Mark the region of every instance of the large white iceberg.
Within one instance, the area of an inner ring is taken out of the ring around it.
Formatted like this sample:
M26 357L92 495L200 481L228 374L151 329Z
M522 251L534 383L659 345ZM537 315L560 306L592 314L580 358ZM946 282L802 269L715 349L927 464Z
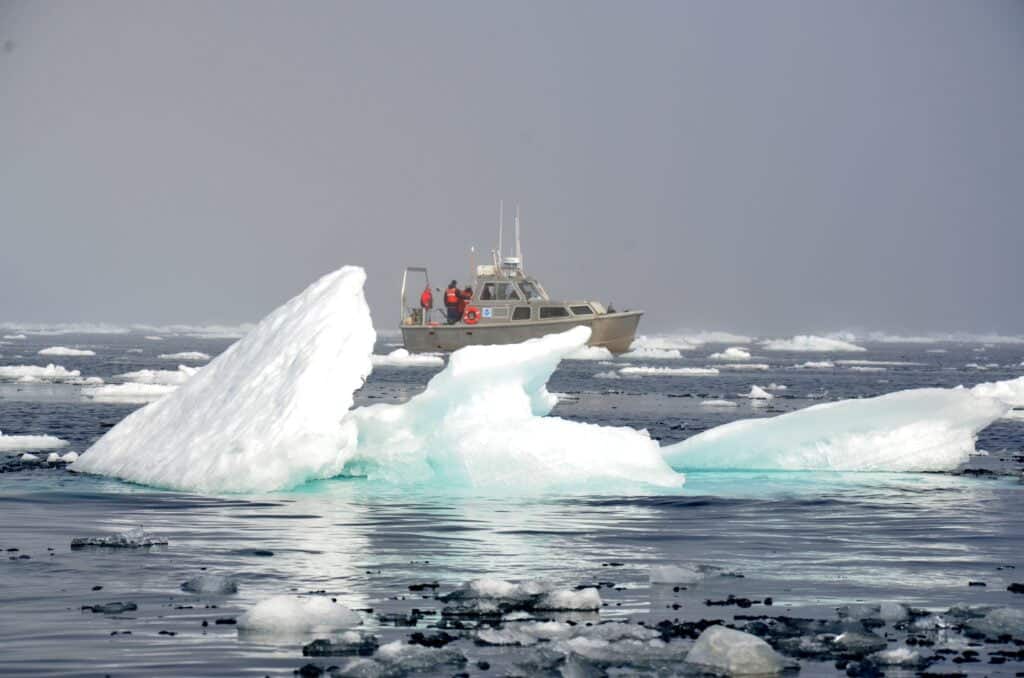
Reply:
M311 479L337 476L354 448L357 433L354 422L342 420L353 401L353 394L371 370L370 358L375 337L362 289L365 275L361 268L347 267L325 276L264 319L255 328L172 393L128 416L101 438L72 466L73 470L105 474L155 486L210 492L256 491L289 488Z
M562 359L585 344L591 332L588 327L581 327L514 345L468 347L451 354L447 368L432 379L423 392L401 405L381 404L357 409L350 415L360 431L357 451L345 471L378 480L407 483L444 481L459 486L486 486L497 490L511 488L518 492L557 487L579 488L649 484L664 487L681 487L684 477L670 469L661 458L659 446L644 432L624 427L601 426L546 416L558 401L546 389L547 381Z
M964 461L973 453L977 433L1004 414L1009 407L1000 400L979 396L966 389L925 388L896 392L876 397L825 403L773 417L735 421L709 430L663 449L665 457L674 468L686 469L830 470L922 472L951 470Z

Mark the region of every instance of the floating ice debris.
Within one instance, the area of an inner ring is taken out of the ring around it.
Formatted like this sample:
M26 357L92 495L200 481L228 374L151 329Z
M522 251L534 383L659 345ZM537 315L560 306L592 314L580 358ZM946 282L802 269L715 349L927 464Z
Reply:
M67 446L68 442L57 437L49 435L4 435L0 430L0 451L46 450L59 448Z
M335 656L370 656L379 648L379 639L374 635L357 631L346 631L336 635L331 639L317 639L303 646L302 650L303 656L314 656L318 657Z
M848 368L850 371L870 373L879 372L885 372L887 368L883 367L865 366L852 366Z
M646 350L663 351L676 351L693 350L697 348L697 343L688 340L682 337L674 335L656 335L652 336L644 335L640 335L635 338L630 347L630 351L642 351Z
M614 356L606 347L590 346L585 345L567 355L566 354L565 359L570 360L585 360L606 361L611 360Z
M381 646L371 657L350 658L331 671L331 675L343 678L371 678L417 674L442 675L442 669L446 669L448 674L466 664L467 660L462 653L451 648L434 648L408 644L398 640Z
M826 369L835 367L834 363L827 361L808 361L793 367L800 369Z
M374 366L400 367L410 366L420 366L439 367L444 365L444 359L440 355L428 354L410 354L405 348L399 348L386 355L380 355L374 354L372 357L372 362Z
M432 378L424 391L401 405L382 404L356 409L346 419L358 425L359 443L344 472L378 481L443 483L448 487L487 487L497 491L529 492L553 488L588 488L640 486L680 487L684 478L670 469L661 458L658 445L645 432L623 427L599 426L547 416L557 402L546 389L546 384L562 357L584 345L590 334L589 327L578 328L513 345L469 346L450 355L447 368Z
M1008 635L1018 639L1024 639L1024 610L1015 608L1004 607L992 610L979 619L972 619L966 624L970 629L991 638L997 638L1003 635Z
M188 580L181 585L181 589L187 592L201 594L217 594L222 595L238 593L238 585L235 580L227 576L210 574L201 574Z
M635 367L626 367L619 370L619 374L626 375L672 376L714 376L719 374L719 370L715 368L704 368L688 367L676 368L660 367L639 366Z
M953 469L973 454L976 434L1005 413L1008 408L1003 402L977 396L965 389L931 389L901 391L877 397L826 403L769 418L742 420L720 426L663 449L666 458L674 468L687 469L841 470L848 471L941 471Z
M720 407L729 408L738 407L738 403L723 399L709 399L701 401L700 405L707 407Z
M163 341L163 338L159 336L153 335L148 335L144 337L144 339L152 341Z
M324 596L301 597L282 595L262 600L238 618L238 627L243 630L282 633L298 633L344 629L360 625L362 620L358 613Z
M48 463L71 463L78 459L79 455L73 451L62 455L53 451L47 456L46 461Z
M531 580L516 584L500 580L481 578L473 581L439 598L447 604L442 613L449 616L473 616L503 614L520 611L591 611L601 608L601 599L597 588L585 588L578 590L559 589L549 582Z
M477 632L475 639L477 643L485 645L508 646L530 646L539 642L560 639L566 639L574 635L575 627L563 622L550 621L544 622L505 623L504 628L486 628Z
M790 339L769 340L762 342L761 346L767 350L793 352L864 352L865 348L843 340L810 335L797 335Z
M721 371L723 369L728 370L765 371L770 369L770 365L765 363L733 363L729 364L718 364L714 366Z
M179 365L176 370L156 370L146 369L115 375L116 379L143 384L174 385L181 385L194 375L201 368Z
M129 611L134 611L138 609L137 604L132 602L113 602L102 604L81 606L83 611L89 611L94 613L107 614L122 614Z
M57 382L80 377L81 373L77 370L68 370L62 366L51 364L45 366L27 365L14 365L0 366L0 379L13 380L19 380L30 376L35 381Z
M709 356L709 359L714 360L749 360L751 356L750 352L740 347L729 347L723 351L714 353Z
M23 340L27 338L25 334L11 334L9 335L3 335L3 339L8 340Z
M896 366L920 366L924 363L901 361L886 361L859 359L834 360L836 365L850 366L879 366L883 367Z
M140 526L128 530L103 537L96 537L74 538L71 543L71 549L77 549L92 547L129 548L143 548L168 544L167 539L147 532Z
M885 649L887 645L886 639L873 633L851 630L836 636L833 642L835 648L845 655L855 657L862 657Z
M744 397L754 400L770 400L775 397L758 385L752 385L749 392Z
M903 646L876 652L868 657L874 663L885 666L896 666L915 667L922 664L923 660L919 652Z
M104 402L147 403L155 401L176 390L178 386L156 384L136 383L125 383L86 388L82 390L83 395Z
M25 453L21 455L20 460L23 462L36 462L40 461L40 457L36 455L29 453Z
M766 386L765 389L771 391L780 391L787 390L788 386L781 384L777 384L773 382Z
M641 347L622 354L621 357L627 359L679 359L682 357L679 349L672 349L650 348Z
M195 361L203 362L211 360L211 356L205 353L197 351L186 351L169 354L160 354L158 357L165 360L172 360Z
M259 491L291 488L308 480L337 476L353 453L358 433L354 421L341 419L353 403L353 394L371 370L370 357L375 337L361 287L366 275L360 268L347 267L327 275L273 313L175 391L126 417L82 455L72 470L106 474L151 485L209 492Z
M86 349L79 349L60 346L54 346L39 350L37 355L52 356L69 356L73 357L80 356L94 356L96 355L94 351Z
M770 645L754 635L720 626L711 626L703 631L685 658L688 663L708 668L715 672L723 672L729 675L772 674L781 672L787 665L786 660L774 651Z
M664 565L662 566L652 566L649 571L649 579L652 584L694 584L703 581L706 573L695 567L687 565Z

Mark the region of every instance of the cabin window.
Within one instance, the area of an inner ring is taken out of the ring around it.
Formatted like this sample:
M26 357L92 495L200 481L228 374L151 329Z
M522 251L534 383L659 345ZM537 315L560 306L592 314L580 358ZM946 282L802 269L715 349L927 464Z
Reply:
M502 300L521 300L521 296L516 289L514 284L510 283L499 283L497 286L497 299Z
M515 308L513 313L512 320L529 320L531 317L531 311L530 307L526 306L520 306Z
M588 306L584 305L578 305L570 307L574 315L592 315L593 313L592 309Z
M570 315L568 309L561 307L541 307L539 316L541 319L550 318L566 317Z
M494 293L494 283L486 283L483 287L479 299L482 300L491 300L495 298Z
M537 299L542 298L540 292L534 284L528 281L523 281L521 284L521 289L526 296L527 300Z

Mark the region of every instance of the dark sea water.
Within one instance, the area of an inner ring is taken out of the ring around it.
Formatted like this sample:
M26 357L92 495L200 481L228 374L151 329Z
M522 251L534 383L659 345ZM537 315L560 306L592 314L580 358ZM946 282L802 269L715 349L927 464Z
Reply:
M713 472L689 473L682 492L658 496L570 495L478 496L428 487L382 487L351 479L316 482L291 492L254 496L207 497L140 487L110 479L73 474L60 466L8 467L0 483L0 672L13 675L288 675L310 661L325 667L345 663L343 657L303 658L302 646L321 634L247 634L215 620L232 619L270 595L322 591L361 611L365 627L384 643L444 624L433 590L411 591L410 585L437 582L441 594L472 578L547 579L565 588L598 583L605 606L598 612L549 615L583 624L615 619L652 624L665 620L693 621L763 615L836 620L838 606L892 602L942 614L955 604L1024 607L1024 597L1006 588L1024 580L1024 524L1020 475L1024 450L1024 420L999 420L980 434L977 447L989 453L968 463L969 473L919 474ZM588 361L564 361L548 386L563 397L553 414L582 421L644 428L663 442L673 442L735 419L778 414L820 402L928 386L948 387L1014 378L1024 374L1022 345L878 344L857 355L752 352L770 371L725 371L715 377L594 378L611 367ZM158 342L132 334L39 336L0 344L0 365L57 363L104 379L136 369L172 369L178 364L155 356L185 350L218 354L231 340L181 336ZM1 383L0 428L5 435L46 434L62 437L79 453L138 405L102 403L86 399L75 385ZM948 631L933 632L926 656L943 647L956 649L927 670L975 675L1011 675L1024 670L1024 661L989 664L993 650L1018 651L1012 637L997 645L964 635L947 614ZM468 664L430 668L426 674L538 675L537 648L503 648L474 644L472 629L449 629ZM422 389L436 368L377 368L356 403L401 402ZM105 535L139 526L169 539L167 547L70 550L72 538ZM714 576L684 590L648 582L649 567L670 564L712 565L739 576ZM237 595L195 595L181 590L182 582L203 572L230 575L240 583ZM917 363L889 366L878 372L794 369L802 361L846 358ZM787 385L767 407L755 407L737 395L772 382ZM672 361L633 361L649 365L704 366L717 346L706 346ZM801 675L842 675L833 658L808 657L801 661ZM92 348L96 357L46 357L35 352L52 344ZM609 663L568 664L551 670L576 675L615 673ZM138 609L120 614L93 613L82 607L115 601L135 603ZM877 632L900 647L910 631L888 626ZM748 607L706 604L731 596L759 601ZM714 397L740 402L737 408L709 408L699 403ZM972 642L981 661L953 662ZM424 614L397 626L391 612L407 616L414 607ZM916 675L916 668L887 669L886 675ZM657 669L666 675L689 670L668 664ZM642 668L625 661L619 670L629 674ZM21 453L0 453L8 461Z

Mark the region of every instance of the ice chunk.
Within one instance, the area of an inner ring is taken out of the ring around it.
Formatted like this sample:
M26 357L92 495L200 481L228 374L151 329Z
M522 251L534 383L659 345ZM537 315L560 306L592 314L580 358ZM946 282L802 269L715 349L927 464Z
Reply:
M71 543L71 549L77 549L91 547L132 548L143 548L167 544L169 542L164 538L147 532L140 526L125 531L104 537L96 537L74 538Z
M578 590L559 589L550 582L530 580L517 584L495 579L481 578L473 581L439 598L448 605L443 612L447 615L482 615L505 614L518 611L587 611L600 609L602 603L598 590L594 588L585 588Z
M873 662L880 665L899 666L906 666L910 667L917 666L923 662L920 653L905 646L880 651L873 654L869 657Z
M324 632L354 627L362 623L361 617L351 609L324 596L299 597L283 595L262 600L238 618L238 627L243 630L282 633Z
M238 585L235 580L227 576L210 574L203 574L190 578L181 585L181 589L187 592L201 594L233 594L238 592Z
M652 584L693 584L701 582L705 577L704 572L695 567L687 565L664 565L662 566L651 566L649 573L649 579Z
M849 367L849 371L859 372L863 372L867 373L872 372L884 372L888 369L884 367L862 366L853 366Z
M442 675L451 674L452 670L463 666L467 661L466 657L460 652L451 648L434 648L408 644L397 640L379 647L372 657L349 659L331 672L332 676L343 678L374 678L390 676L402 676L416 674Z
M179 365L176 370L156 370L146 369L115 375L115 378L130 382L142 384L173 385L181 385L194 375L201 368Z
M341 420L353 401L353 394L371 370L370 356L375 338L362 289L365 273L357 267L346 267L320 279L301 294L270 314L256 327L172 393L130 414L99 440L72 466L72 470L106 474L150 485L208 492L257 491L291 488L310 479L337 476L353 452L358 432L354 422Z
M663 351L675 351L694 350L697 346L699 342L693 342L684 337L676 335L640 335L635 338L630 347L630 351L642 351L646 350Z
M770 400L774 398L773 395L757 385L752 385L750 391L744 396L753 400Z
M701 405L707 407L722 407L729 408L738 407L737 403L732 401L721 399L709 399L701 401Z
M72 451L70 451L61 456L61 461L65 463L72 463L79 458L79 453Z
M715 367L720 370L724 369L727 370L765 371L770 369L770 365L765 363L733 363L729 364L717 364Z
M884 367L895 366L920 366L924 363L903 361L886 361L859 359L848 359L844 360L835 360L836 365L851 366L880 366Z
M40 457L34 454L29 453L25 453L21 455L20 460L23 462L36 462L40 461Z
M888 622L896 622L903 621L909 617L909 609L904 605L899 603L886 601L881 604L879 610L879 618Z
M374 481L443 483L447 487L488 487L490 491L530 492L551 488L636 487L646 485L681 487L684 479L663 463L658 445L645 432L623 427L606 427L546 416L557 401L546 389L546 382L563 357L585 344L591 332L586 326L513 345L471 346L452 353L447 368L432 378L424 391L402 405L381 404L355 409L347 419L358 425L359 447L345 468L346 474L365 476Z
M79 349L60 346L54 346L39 350L37 355L52 356L94 356L96 355L94 351L86 349Z
M788 386L781 384L777 384L773 382L764 388L770 391L780 391L787 390Z
M159 336L153 335L145 335L144 339L152 341L163 341L163 338Z
M761 345L767 350L793 352L861 352L867 349L843 340L812 335L797 335L790 339L780 339L763 341Z
M750 352L740 347L730 347L721 352L713 353L708 357L712 360L749 360L751 356Z
M1009 635L1015 638L1024 640L1024 610L1013 608L1005 607L992 610L979 619L974 619L968 622L968 627L991 638L997 638L1002 635Z
M36 381L58 382L80 377L81 373L77 370L68 370L62 366L51 364L45 366L25 365L14 365L0 366L0 379L17 380L28 377Z
M386 355L372 355L373 366L403 367L408 366L421 366L438 367L444 365L444 360L442 356L431 354L410 354L405 348L399 348Z
M603 361L611 360L614 356L606 347L590 346L585 345L574 351L566 355L564 359L573 360L588 360Z
M628 352L620 356L627 359L678 359L682 357L679 349L670 349L641 347L642 348L635 348Z
M705 368L687 367L677 368L638 366L636 367L626 367L619 370L619 374L626 375L674 376L714 376L719 374L719 370L715 368Z
M979 397L964 389L943 389L932 388L901 391L877 397L826 403L769 418L742 420L722 425L665 448L663 453L673 467L683 469L832 470L855 471L940 471L953 469L973 454L976 433L1006 413L1007 406L1000 401Z
M827 369L835 367L834 363L827 361L808 361L794 366L799 369L803 368L808 369Z
M83 394L98 401L107 402L146 403L155 401L176 390L178 386L149 383L125 383L123 384L96 386L82 389Z
M3 335L3 339L8 340L23 340L27 338L25 334L19 334L21 333L17 334Z
M162 354L158 356L160 359L169 360L196 361L201 362L210 361L211 356L205 353L197 351L186 351L169 354Z
M996 382L981 383L972 388L970 392L982 397L994 398L1003 402L1012 407L1024 407L1024 377L1020 377L1011 380Z
M57 437L49 435L4 435L0 430L0 451L46 450L59 448L67 446L68 442Z
M507 646L530 646L542 641L548 641L556 639L567 639L573 635L574 627L562 622L532 622L530 623L507 623L504 628L485 628L477 633L475 639L477 643L486 645Z
M708 668L716 672L723 672L729 675L772 674L782 671L786 666L785 660L773 650L769 644L754 635L720 626L711 626L703 631L685 658L688 663Z

